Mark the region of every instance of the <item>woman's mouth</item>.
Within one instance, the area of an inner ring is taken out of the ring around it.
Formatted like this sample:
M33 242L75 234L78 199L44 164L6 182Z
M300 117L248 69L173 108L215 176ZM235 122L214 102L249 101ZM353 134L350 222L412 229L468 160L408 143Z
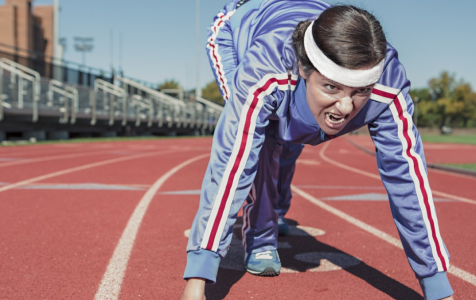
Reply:
M330 125L334 125L330 127L333 127L338 126L344 123L346 119L346 116L339 115L328 112L329 113L325 113L326 119L326 120Z

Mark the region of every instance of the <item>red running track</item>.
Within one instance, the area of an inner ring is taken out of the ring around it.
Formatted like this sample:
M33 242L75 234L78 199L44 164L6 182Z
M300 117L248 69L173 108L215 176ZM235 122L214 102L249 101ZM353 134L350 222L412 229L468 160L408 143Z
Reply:
M198 195L211 144L211 138L180 139L9 147L0 149L0 299L179 299L184 285L181 278L186 262L186 235L198 206ZM243 268L239 217L232 246L219 271L217 285L207 287L207 299L422 299L418 284L398 243L398 237L377 171L375 159L342 138L318 147L307 146L299 160L294 183L294 199L288 218L292 226L292 234L279 240L279 251L284 269L280 276L273 278L260 278L246 273ZM456 293L454 299L476 299L476 264L471 252L476 246L476 232L470 229L476 225L476 201L475 178L430 170L429 175L435 198L441 233L451 253L450 280ZM427 144L427 158L434 148L440 158L466 152L467 146L443 148L438 145ZM367 137L351 137L360 144L371 148Z

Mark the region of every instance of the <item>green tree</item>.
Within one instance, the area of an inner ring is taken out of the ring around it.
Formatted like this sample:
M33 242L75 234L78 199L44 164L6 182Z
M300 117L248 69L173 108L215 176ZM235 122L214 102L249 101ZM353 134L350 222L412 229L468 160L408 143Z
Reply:
M440 116L440 126L448 125L455 126L467 126L469 120L471 120L475 118L476 107L475 106L473 92L469 84L463 81L457 81L454 76L445 71L443 71L438 78L432 78L429 82L429 89L432 100L436 102L437 112Z
M181 89L179 82L174 79L168 79L158 85L158 90L169 89Z
M468 127L469 121L476 121L476 93L473 92L470 85L468 83L464 83L458 86L457 86L454 92L454 96L457 106L460 110L456 116L455 121L460 122L463 127Z
M435 127L439 126L441 117L438 113L438 108L435 101L431 97L429 88L416 88L418 89L413 89L409 92L415 104L415 110L414 114L417 113L417 122L418 126L423 127Z
M216 103L220 105L224 105L224 101L219 89L218 85L217 85L215 80L214 80L210 82L202 89L202 96L203 98L211 101Z

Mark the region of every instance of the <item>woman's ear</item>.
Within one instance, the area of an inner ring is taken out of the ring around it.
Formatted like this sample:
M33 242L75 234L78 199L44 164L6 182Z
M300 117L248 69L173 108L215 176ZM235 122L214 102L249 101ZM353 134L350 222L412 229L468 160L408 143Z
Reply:
M301 63L298 63L298 68L300 77L306 80L307 78L307 77L306 73L302 70Z

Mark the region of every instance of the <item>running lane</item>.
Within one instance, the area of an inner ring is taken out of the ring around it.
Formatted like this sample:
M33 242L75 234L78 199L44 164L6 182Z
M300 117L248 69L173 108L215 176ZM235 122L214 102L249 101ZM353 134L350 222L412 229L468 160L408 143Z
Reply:
M88 151L113 150L113 153L62 161L39 162L15 167L16 171L1 169L4 182L8 183L86 165L91 167L40 180L26 186L0 192L0 269L0 299L94 299L128 227L140 204L150 189L163 179L159 189L154 193L140 223L130 253L118 258L125 265L124 277L115 282L119 285L119 294L106 294L105 299L179 299L185 283L181 278L186 262L185 250L188 232L199 204L199 192L207 163L211 145L211 138L89 144ZM337 166L322 157L323 147L306 147L298 162L293 202L287 218L292 226L290 236L279 238L279 251L283 266L282 274L275 278L264 278L251 275L244 270L241 242L241 212L234 230L235 235L228 255L220 266L217 285L207 287L207 299L421 299L420 290L403 252L394 242L399 238L391 216L385 191L378 177L375 159L342 139L338 139L326 144L324 156L341 164ZM471 254L476 238L470 229L473 225L476 205L435 196L442 235L452 255L451 263L472 275L476 272ZM430 186L444 193L476 200L471 179L430 172ZM458 299L475 299L476 286L454 275L449 275ZM370 232L370 228L385 234L379 237ZM116 161L101 165L93 164L112 159ZM37 157L49 156L46 150ZM146 157L139 155L157 153Z
M464 197L472 201L476 200L476 191L470 187L476 183L476 179L471 177L464 177L447 173L434 172L430 169L429 180L434 192L435 205L440 226L441 235L450 251L451 257L450 264L469 272L471 276L461 276L472 281L473 285L469 284L460 277L449 275L451 281L457 293L464 295L464 299L473 297L475 290L475 280L476 268L474 260L468 259L471 255L471 251L476 245L476 234L470 230L466 230L467 226L474 223L475 205L455 200L451 197ZM330 205L375 227L389 234L395 238L399 237L392 221L388 201L382 201L386 191L375 190L370 193L356 189L352 194L344 191L330 193L325 190L316 191L306 190L318 198L323 199ZM375 158L360 151L355 152L355 147L343 140L335 140L330 143L325 151L317 151L313 153L314 157L324 160L325 157L343 165L339 167L331 163L331 169L340 169L341 175L350 185L365 179L367 185L382 186L378 176ZM442 197L436 192L445 193L450 197ZM373 178L366 174L374 174ZM330 170L327 174L332 174Z
M200 140L195 149L187 148L188 142L166 140L142 144L148 151L142 151L144 147L134 147L126 153L119 153L51 164L40 163L18 166L11 172L2 172L3 180L10 183L71 168L91 165L91 167L50 178L48 184L37 183L42 189L10 189L0 193L0 227L0 264L2 271L0 277L0 299L93 299L110 258L121 235L133 211L146 190L156 179L192 154L186 152L203 153L208 152L201 149ZM113 186L101 185L111 178L118 179ZM95 184L93 189L87 185L77 186L78 182ZM100 165L100 162L120 159L110 164ZM136 172L128 170L136 170L136 166L141 166L141 170ZM66 176L72 176L73 180L69 180ZM205 144L209 146L209 140Z

